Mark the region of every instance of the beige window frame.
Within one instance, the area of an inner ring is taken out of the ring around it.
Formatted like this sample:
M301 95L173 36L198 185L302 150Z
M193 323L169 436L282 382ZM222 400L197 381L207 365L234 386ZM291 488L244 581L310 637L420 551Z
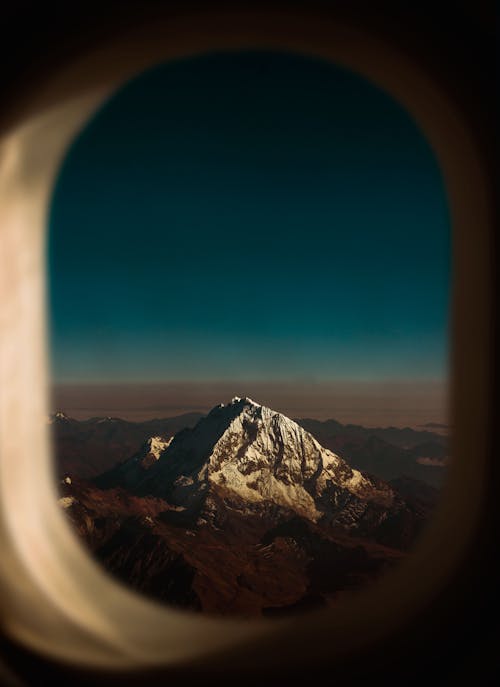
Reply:
M129 31L68 63L33 92L32 97L0 135L0 308L2 325L0 371L0 596L4 611L4 628L12 638L53 658L103 668L140 668L178 665L195 660L217 665L217 656L224 654L225 665L251 642L254 669L273 655L278 663L286 657L290 668L294 662L329 656L330 660L387 635L413 618L421 606L440 593L466 553L478 521L485 467L488 407L490 221L486 178L472 131L429 74L390 45L369 34L312 13L284 14L261 10L248 14L226 11L177 16ZM334 611L317 611L299 619L244 621L203 617L158 606L113 581L83 549L58 506L47 418L50 411L47 329L47 212L56 174L70 142L103 101L124 82L156 63L210 51L260 48L288 51L321 57L357 71L396 98L412 115L431 144L443 172L450 206L453 232L452 341L450 380L452 436L452 460L441 504L428 529L406 560L375 584L340 603Z

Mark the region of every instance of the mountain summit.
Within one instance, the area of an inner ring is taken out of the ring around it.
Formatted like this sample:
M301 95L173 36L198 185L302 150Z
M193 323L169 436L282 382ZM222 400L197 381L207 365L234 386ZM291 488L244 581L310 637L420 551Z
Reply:
M111 486L125 486L138 494L160 497L194 517L219 509L223 506L242 513L269 513L270 509L300 517L315 523L321 522L349 529L372 529L387 517L387 510L400 510L401 504L390 486L351 468L340 456L321 446L313 436L288 417L246 397L234 397L230 403L217 405L191 429L182 430L163 446L156 460L138 470L137 456L105 476L100 485Z

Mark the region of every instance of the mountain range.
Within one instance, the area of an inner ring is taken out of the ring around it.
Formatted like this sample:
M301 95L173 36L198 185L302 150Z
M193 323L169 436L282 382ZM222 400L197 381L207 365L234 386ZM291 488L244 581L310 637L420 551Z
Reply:
M151 421L148 428L156 431L123 461L116 460L130 439L125 421L109 419L78 423L59 413L53 420L65 447L72 432L95 446L106 437L113 444L114 458L100 475L84 476L70 472L61 477L61 505L98 560L116 577L148 595L177 606L213 613L248 615L280 615L322 605L333 605L338 597L376 577L406 554L430 516L439 492L408 475L389 482L355 468L314 436L301 424L250 399L235 397L230 403L218 405L202 418L188 418L192 426L171 432L179 419ZM62 458L60 465L80 465L75 451L69 461ZM411 451L419 443L398 450ZM353 441L354 429L348 430Z
M441 487L444 478L448 451L448 438L446 434L433 432L428 429L418 430L407 427L368 428L357 425L344 425L334 420L294 419L298 424L311 434L326 448L339 453L354 468L371 473L386 480L407 476L424 482L435 487ZM59 411L51 416L55 449L56 468L59 475L69 474L83 478L92 478L126 460L141 447L143 443L153 436L171 437L182 429L193 427L204 415L200 413L191 413L173 417L134 422L112 417L95 417L84 420L76 420Z

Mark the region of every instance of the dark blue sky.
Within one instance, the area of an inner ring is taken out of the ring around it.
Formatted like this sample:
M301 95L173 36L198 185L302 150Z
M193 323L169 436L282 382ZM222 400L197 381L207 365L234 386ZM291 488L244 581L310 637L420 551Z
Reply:
M318 60L295 55L251 52L206 55L158 66L124 86L103 107L74 142L61 168L51 205L49 250L52 359L55 381L148 381L227 379L312 380L446 379L450 249L449 216L442 178L431 148L408 113L391 97L354 73Z

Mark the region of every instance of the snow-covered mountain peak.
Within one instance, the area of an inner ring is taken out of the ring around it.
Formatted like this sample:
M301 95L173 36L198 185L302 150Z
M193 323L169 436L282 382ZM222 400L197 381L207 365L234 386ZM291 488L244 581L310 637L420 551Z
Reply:
M98 477L97 483L106 487L113 485L119 485L127 487L136 487L141 481L146 473L156 466L169 447L175 436L166 437L166 436L154 435L145 440L139 450L132 457Z
M146 446L150 453L158 460L163 451L169 446L173 439L173 437L167 438L160 436L151 436L146 442Z
M256 430L259 434L275 435L278 441L302 453L308 445L318 451L322 448L315 438L295 422L285 415L266 406L258 403L247 397L234 397L231 403L226 406L217 406L214 410L221 409L220 415L224 415L223 409L227 410L228 425L226 431L236 432L243 435L249 432L255 434ZM252 441L255 442L256 435ZM270 448L268 444L267 451Z
M354 497L361 499L392 499L390 488L381 489L371 480L348 465L341 457L322 447L312 435L288 417L248 398L235 397L230 404L217 406L192 429L179 432L161 454L141 483L141 487L148 493L163 494L175 504L188 508L205 499L206 494L213 493L240 508L254 507L259 504L284 508L315 522L337 508L337 502Z

